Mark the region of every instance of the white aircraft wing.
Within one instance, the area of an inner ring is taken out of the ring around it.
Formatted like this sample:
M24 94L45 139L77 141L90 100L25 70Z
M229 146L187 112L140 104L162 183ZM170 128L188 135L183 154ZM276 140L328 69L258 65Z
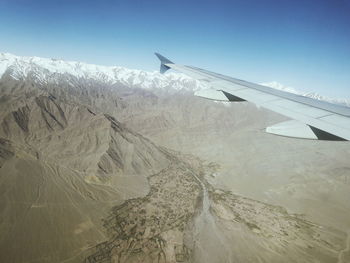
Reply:
M235 102L248 101L265 108L291 118L292 120L280 123L266 128L267 132L279 135L293 137L311 139L345 141L350 140L350 108L342 105L334 104L279 90L226 76L195 67L176 64L159 54L155 53L161 62L160 70L162 74L170 68L183 73L195 79L208 83L210 88L206 90L202 90L195 93L196 96L202 97L219 101L228 101Z

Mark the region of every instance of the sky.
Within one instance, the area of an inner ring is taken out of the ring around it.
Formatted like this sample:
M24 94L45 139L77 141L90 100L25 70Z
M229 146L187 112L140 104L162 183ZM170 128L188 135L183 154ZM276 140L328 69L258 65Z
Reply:
M21 56L33 56L55 58L104 65L114 65L150 71L159 70L159 64L154 54L155 50L177 63L195 66L234 77L258 83L276 81L300 91L317 93L335 98L350 98L350 0L238 0L204 0L200 1L182 0L171 1L167 0L115 0L85 1L73 0L0 0L0 52L6 52Z

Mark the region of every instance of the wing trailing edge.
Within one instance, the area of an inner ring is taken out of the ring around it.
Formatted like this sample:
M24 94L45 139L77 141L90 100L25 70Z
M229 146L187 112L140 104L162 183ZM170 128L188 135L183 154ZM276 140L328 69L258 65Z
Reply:
M282 122L266 128L266 132L272 134L289 137L299 138L306 139L312 139L317 140L318 138L309 126L305 124L295 120L291 120L283 122Z
M282 136L289 137L305 139L319 140L338 141L347 141L342 138L308 125L295 120L289 120L267 127L265 131L268 133Z
M194 93L196 94L193 95L200 97L212 100L219 101L224 101L229 102L229 99L224 94L222 91L213 89L206 89L204 90L200 90Z

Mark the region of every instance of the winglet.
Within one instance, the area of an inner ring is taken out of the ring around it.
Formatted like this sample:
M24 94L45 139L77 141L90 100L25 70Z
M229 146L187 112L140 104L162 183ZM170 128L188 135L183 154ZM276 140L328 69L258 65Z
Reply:
M161 61L160 72L161 73L163 74L164 73L169 69L171 68L166 65L167 64L174 64L173 62L163 56L158 53L155 53L155 54L159 59Z

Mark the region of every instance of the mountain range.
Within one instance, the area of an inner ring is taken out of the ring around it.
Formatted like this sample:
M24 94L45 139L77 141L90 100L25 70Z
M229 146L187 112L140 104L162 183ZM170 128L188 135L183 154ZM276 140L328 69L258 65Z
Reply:
M196 91L203 89L208 88L207 84L192 79L181 73L170 73L163 75L158 72L150 72L115 66L110 67L79 62L61 60L59 59L51 59L36 57L26 57L16 56L9 53L0 53L0 77L8 70L11 76L17 79L25 78L29 75L38 82L42 83L53 83L57 82L56 78L60 75L70 75L78 78L83 78L101 82L108 84L120 84L147 89L157 88L158 89L165 89L170 86L174 89L179 90L183 89L187 90ZM275 81L260 83L263 85L309 97L320 100L346 105L350 105L350 99L330 98L321 95L315 92L311 93L304 93L293 88L284 85Z
M322 141L300 140L266 134L263 128L286 118L246 102L229 104L218 103L196 97L192 93L207 86L180 74L172 73L164 75L119 67L108 67L33 57L20 57L1 53L0 61L0 262L9 262L234 262L350 262L350 182L349 149L347 144ZM277 83L269 83L277 88L286 89Z

